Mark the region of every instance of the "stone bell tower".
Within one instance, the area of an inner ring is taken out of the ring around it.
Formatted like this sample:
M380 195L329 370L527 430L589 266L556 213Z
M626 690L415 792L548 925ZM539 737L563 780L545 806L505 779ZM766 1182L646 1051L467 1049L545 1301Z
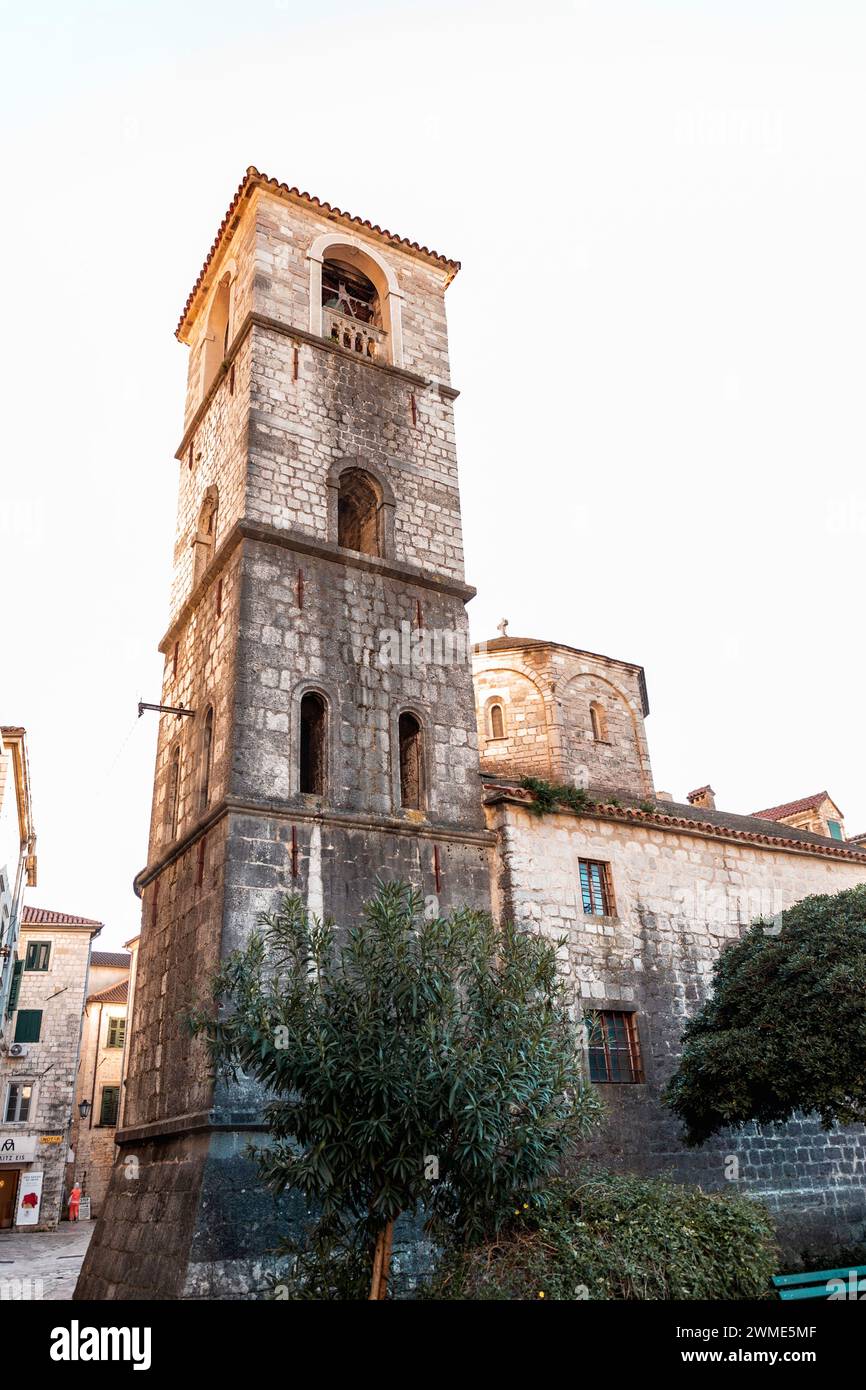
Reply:
M260 1125L261 1097L252 1088L214 1088L201 1043L190 1039L184 1018L220 960L287 891L302 893L312 911L349 924L380 878L405 878L442 907L489 904L489 836L484 827L465 603L475 591L465 585L444 294L459 264L249 169L231 203L180 319L176 336L190 348L186 412L180 445L177 525L162 702L194 713L161 715L147 863L136 879L143 912L128 1074L112 1184L78 1285L77 1298L214 1297L245 1293L261 1281L262 1262L287 1225L259 1186L243 1150Z

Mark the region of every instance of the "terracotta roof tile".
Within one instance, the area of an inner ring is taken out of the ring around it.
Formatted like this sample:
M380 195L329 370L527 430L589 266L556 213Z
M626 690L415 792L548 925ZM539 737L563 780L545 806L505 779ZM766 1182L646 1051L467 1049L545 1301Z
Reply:
M826 790L807 797L767 809L753 812L753 816L761 819L774 820L779 820L783 817L818 808L827 800L832 800Z
M849 841L840 841L797 827L793 827L770 820L672 802L658 802L651 812L634 805L615 805L604 802L601 789L596 794L590 788L590 795L598 795L599 800L579 814L564 807L561 813L645 823L665 828L684 829L716 836L725 836L752 843L789 848L846 859L866 864L866 846L854 845ZM531 792L506 778L496 778L484 773L482 777L485 803L492 804L498 801L526 802L534 799Z
M88 996L86 1003L126 1003L128 999L128 980L124 980Z
M22 924L26 926L32 925L47 926L74 926L100 928L104 925L96 920L57 911L25 905L22 916Z
M450 259L427 247L333 206L308 193L287 185L261 172L253 166L249 166L220 225L216 236L182 312L176 330L176 337L180 335L193 303L227 231L233 226L238 205L257 187L265 187L289 199L305 202L330 217L360 227L377 235L398 246L435 261L452 271L452 278L460 268L460 262Z
M91 956L91 965L97 967L129 968L132 956L126 952L92 951Z

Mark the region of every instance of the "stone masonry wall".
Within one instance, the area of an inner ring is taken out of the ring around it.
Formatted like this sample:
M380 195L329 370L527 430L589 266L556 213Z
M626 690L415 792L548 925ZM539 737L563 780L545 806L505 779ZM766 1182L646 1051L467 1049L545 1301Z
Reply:
M512 804L489 809L489 820L500 838L502 908L518 920L534 923L549 938L567 937L560 964L573 985L576 1008L636 1009L646 1084L601 1086L610 1113L602 1136L590 1146L590 1153L607 1167L668 1175L709 1188L724 1188L727 1172L738 1171L737 1190L764 1199L775 1212L788 1258L807 1260L866 1244L866 1133L860 1126L824 1134L813 1117L799 1117L793 1124L728 1132L694 1151L682 1146L677 1122L661 1104L658 1094L676 1067L683 1026L707 995L713 961L756 915L771 915L811 894L834 893L866 881L866 865L602 819L555 814L538 820ZM610 863L618 912L615 918L586 917L582 909L578 875L579 858L598 859Z
M639 668L615 660L549 643L521 644L518 638L513 647L489 649L482 644L473 659L477 719L482 771L501 776L533 776L585 787L598 787L639 797L653 795L653 780L645 731ZM598 704L606 722L606 740L594 738L590 705ZM494 738L489 709L495 701L503 706L504 737Z

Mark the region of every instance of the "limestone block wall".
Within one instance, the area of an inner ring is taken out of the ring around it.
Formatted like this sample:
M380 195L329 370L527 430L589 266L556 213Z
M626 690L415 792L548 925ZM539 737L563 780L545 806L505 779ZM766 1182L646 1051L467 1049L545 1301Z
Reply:
M604 1164L640 1172L664 1173L711 1188L724 1188L734 1170L739 1191L761 1197L776 1211L786 1249L793 1258L847 1248L866 1242L866 1134L861 1126L825 1134L812 1116L799 1117L793 1124L729 1132L694 1151L683 1147L676 1122L660 1102L659 1093L676 1067L684 1023L706 997L716 956L759 914L770 916L811 894L831 894L866 881L866 864L689 834L609 819L555 814L538 820L513 805L488 808L489 823L499 837L501 868L498 890L500 910L535 925L552 940L564 936L560 966L570 981L577 1015L590 1008L635 1010L646 1083L601 1086L610 1113L603 1133L589 1151ZM589 917L583 914L577 864L582 857L610 863L616 902L616 917Z
M411 710L422 724L425 754L426 820L483 829L478 784L478 760L468 660L439 661L433 648L413 659L412 639L418 635L416 603L421 599L425 627L460 634L460 651L469 652L466 612L460 597L341 563L339 555L331 559L299 555L275 545L249 543L245 549L232 784L237 795L298 802L299 728L300 698L306 689L320 690L329 704L326 808L407 819L399 804L398 714ZM298 570L303 569L303 596L299 605Z
M334 348L296 342L275 330L254 329L249 433L250 461L246 495L246 516L326 541L337 539L329 522L328 483L334 467L348 460L372 473L393 497L393 548L388 558L462 581L463 553L452 398L434 386L423 386Z
M501 776L532 776L641 797L653 796L653 781L644 723L644 694L641 667L546 642L503 639L477 648L473 662L477 720L482 771ZM497 738L491 722L491 706L501 704L505 734ZM592 706L599 711L601 738L593 731Z
M255 193L254 210L256 227L254 305L258 312L304 330L309 328L310 278L309 249L321 234L345 233L347 239L384 257L394 271L402 297L403 365L410 372L449 383L447 329L444 298L448 271L364 231L356 225L344 226L309 207L290 203L266 189Z

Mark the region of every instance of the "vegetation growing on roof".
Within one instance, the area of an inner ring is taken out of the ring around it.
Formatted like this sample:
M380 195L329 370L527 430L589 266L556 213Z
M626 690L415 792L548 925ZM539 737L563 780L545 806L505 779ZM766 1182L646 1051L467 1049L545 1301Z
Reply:
M527 776L521 779L520 787L533 793L533 801L527 804L527 808L531 813L539 816L556 811L558 807L566 807L576 812L585 811L594 804L587 789L564 784L551 783L545 780Z

